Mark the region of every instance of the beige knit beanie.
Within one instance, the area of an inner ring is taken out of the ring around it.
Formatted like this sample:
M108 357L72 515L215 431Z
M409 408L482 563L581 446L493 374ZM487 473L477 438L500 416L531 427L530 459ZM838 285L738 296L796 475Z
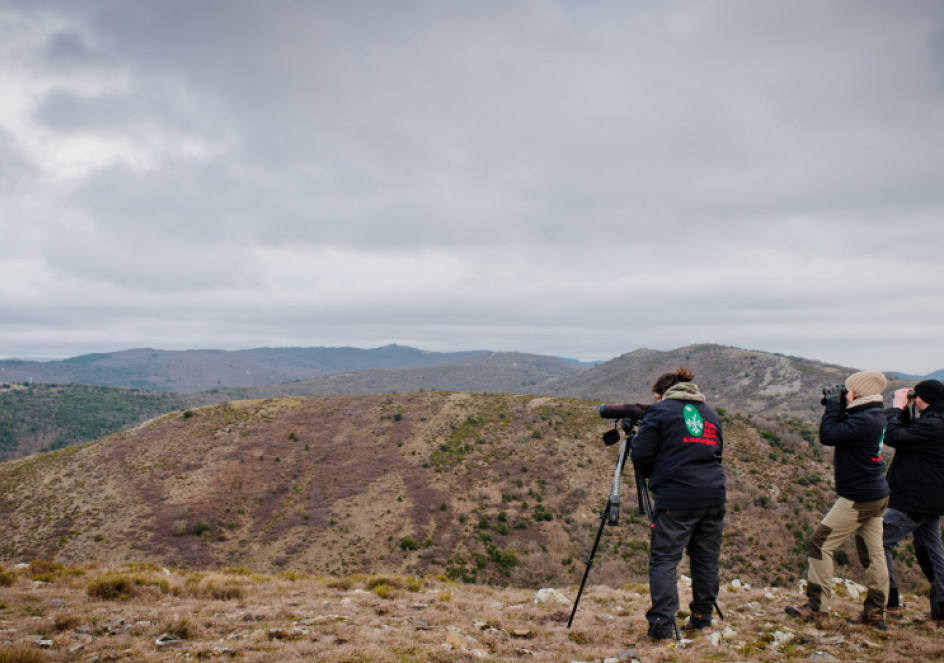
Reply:
M887 379L883 373L876 371L865 371L856 373L848 377L845 383L847 389L854 392L860 397L871 396L881 394L884 390L887 384Z

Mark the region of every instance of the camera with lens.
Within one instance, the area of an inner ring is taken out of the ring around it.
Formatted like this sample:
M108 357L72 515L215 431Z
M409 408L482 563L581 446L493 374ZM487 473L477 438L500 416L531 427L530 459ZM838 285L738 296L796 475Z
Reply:
M620 424L625 434L629 435L645 414L649 404L601 404L599 411L602 418L618 420L622 420ZM603 440L606 445L610 446L620 441L620 436L617 426L603 434Z

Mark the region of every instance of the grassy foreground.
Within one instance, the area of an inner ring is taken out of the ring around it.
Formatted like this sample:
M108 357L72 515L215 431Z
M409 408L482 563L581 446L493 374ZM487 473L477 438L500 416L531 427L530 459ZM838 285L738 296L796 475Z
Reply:
M840 583L833 605L835 622L818 630L786 617L783 607L800 600L797 590L754 588L735 582L724 585L719 600L727 620L677 646L673 643L649 643L645 638L646 586L591 586L585 591L572 629L565 627L576 588L560 588L561 597L531 590L454 583L445 578L360 575L338 578L309 576L288 572L273 577L238 568L212 573L171 571L146 563L117 568L89 565L70 569L45 561L0 569L0 663L127 660L232 659L243 661L323 661L331 663L493 661L738 661L838 660L883 661L944 659L944 631L932 623L918 623L927 608L927 598L907 596L906 621L890 623L888 633L848 625L843 618L857 614L856 587ZM691 596L684 577L680 583L684 607Z

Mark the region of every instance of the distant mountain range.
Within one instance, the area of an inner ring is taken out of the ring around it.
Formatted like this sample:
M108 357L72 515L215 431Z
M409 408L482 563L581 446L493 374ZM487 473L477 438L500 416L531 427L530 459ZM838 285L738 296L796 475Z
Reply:
M395 344L375 349L339 348L265 348L237 351L206 350L170 351L143 349L88 355L53 362L0 361L0 460L93 439L174 409L223 401L294 396L362 395L399 392L436 391L507 393L560 396L611 402L651 402L650 386L660 373L685 365L695 370L695 380L713 405L732 412L765 417L792 417L814 422L820 414L820 386L842 382L854 369L795 357L710 344L697 344L665 352L643 348L598 364L532 354L476 351L437 354ZM887 394L907 383L891 375ZM78 385L96 385L96 389L80 389Z
M87 354L63 360L48 361L0 360L0 380L7 382L76 383L187 393L221 387L265 385L360 370L431 366L463 360L481 353L476 352L436 353L398 345L390 345L374 349L313 347L309 348L262 348L236 351L210 350L171 351L151 349L136 349L107 353Z
M903 380L918 381L928 379L944 380L944 368L922 376L920 375L908 374L897 372L890 372L889 375L893 375Z

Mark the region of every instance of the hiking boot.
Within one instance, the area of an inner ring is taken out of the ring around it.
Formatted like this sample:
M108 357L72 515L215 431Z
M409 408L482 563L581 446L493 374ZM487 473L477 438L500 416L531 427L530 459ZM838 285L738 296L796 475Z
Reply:
M897 621L904 621L903 606L896 606L894 607L886 607L885 611L885 615L887 619L891 619Z
M880 631L887 631L887 627L885 619L880 615L868 616L863 613L858 616L859 617L847 619L847 623L854 625L862 625L871 627Z
M671 640L675 638L674 631L671 625L665 624L656 625L650 624L647 633L648 638L652 640Z
M685 623L683 624L681 628L686 631L701 630L712 627L712 619L710 615L705 615L693 613Z
M801 619L806 622L819 622L827 620L829 616L827 612L814 610L807 604L799 607L791 606L786 607L785 611L789 616Z

